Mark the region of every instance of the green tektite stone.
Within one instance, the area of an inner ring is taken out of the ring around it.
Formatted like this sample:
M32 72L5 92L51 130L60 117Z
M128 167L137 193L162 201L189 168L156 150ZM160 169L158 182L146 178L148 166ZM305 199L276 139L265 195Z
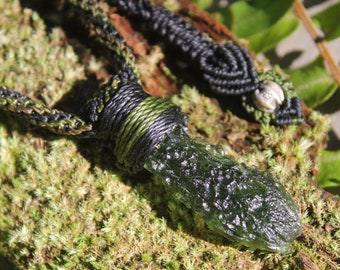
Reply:
M229 157L219 152L212 146L200 144L190 138L184 130L177 128L171 134L167 135L154 154L149 158L144 167L149 171L158 176L164 182L166 189L177 197L188 207L199 213L204 219L210 228L226 237L243 245L256 249L275 251L284 253L288 252L291 242L300 235L302 229L299 218L299 211L297 205L281 184L271 175L238 163Z

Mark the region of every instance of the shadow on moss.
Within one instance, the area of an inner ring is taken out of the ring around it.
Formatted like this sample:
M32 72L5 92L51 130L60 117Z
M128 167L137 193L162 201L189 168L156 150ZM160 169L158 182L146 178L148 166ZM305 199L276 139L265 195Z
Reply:
M200 95L194 88L186 86L172 100L188 114L190 132L203 140L221 145L225 152L238 160L271 172L276 175L294 197L300 206L304 228L303 235L293 244L292 253L287 255L271 254L234 248L229 243L207 230L201 219L166 194L160 182L146 173L128 176L116 170L111 152L96 142L87 140L75 141L32 129L21 121L15 120L4 113L0 113L0 203L1 207L0 220L1 241L0 252L22 269L77 268L108 269L113 268L126 269L155 268L184 269L232 269L247 268L251 269L298 268L313 264L320 268L336 269L338 251L337 246L339 225L338 218L339 207L338 200L316 187L313 178L317 170L317 159L326 139L325 135L328 129L328 119L315 112L305 110L306 124L279 129L251 123L221 109L215 100ZM110 72L104 69L108 62L102 62L76 45L70 46L61 30L52 26L46 34L44 23L33 10L23 11L17 1L2 3L4 22L1 27L5 30L1 55L13 55L13 59L6 57L7 61L1 62L0 82L54 106L70 111L77 110L81 99L86 98ZM29 53L38 43L39 57L20 60L18 52ZM83 66L84 55L75 52L83 52L91 59Z

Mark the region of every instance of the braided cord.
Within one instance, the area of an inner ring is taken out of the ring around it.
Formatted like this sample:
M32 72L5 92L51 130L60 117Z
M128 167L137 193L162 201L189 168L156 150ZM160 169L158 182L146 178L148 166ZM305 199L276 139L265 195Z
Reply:
M77 116L73 114L64 112L54 109L48 108L45 104L36 102L28 97L18 93L14 92L3 86L0 86L0 109L7 111L9 111L19 117L27 119L33 124L47 129L55 133L65 135L77 135L87 131L91 130L91 125L86 123L86 122Z
M217 44L210 41L197 30L179 17L162 7L153 7L148 0L110 0L109 2L132 14L141 18L147 22L149 26L163 38L176 47L189 59L193 67L197 69L211 90L217 94L226 95L241 95L243 108L258 121L262 123L270 123L279 126L302 123L303 118L301 101L297 95L291 82L283 79L281 75L272 71L264 73L263 72L257 73L252 59L247 50L243 47L233 43ZM268 112L257 106L253 99L253 93L262 87L262 83L266 80L270 80L278 84L282 89L284 97L284 101L276 107L274 112Z
M211 91L225 95L239 95L257 90L258 84L257 73L251 57L246 49L236 44L232 43L218 44L210 42L208 38L192 27L189 23L162 7L154 7L146 0L111 0L110 3L117 5L122 9L130 12L146 21L151 29L156 32L161 36L163 40L167 40L170 44L176 47L188 59L193 68L198 70L207 84Z
M96 32L98 40L112 53L114 57L116 62L119 66L118 70L131 71L133 75L137 78L139 78L139 73L136 66L135 61L135 57L131 50L127 45L124 39L113 25L107 16L100 8L97 0L69 0L70 3L75 6L77 11L81 13L87 20Z
M118 166L127 171L133 173L142 169L145 162L154 151L157 146L163 139L165 135L171 132L175 127L179 127L183 128L186 124L186 118L182 111L167 99L161 98L153 97L145 93L141 85L135 80L129 81L123 78L127 76L123 70L122 72L113 77L109 82L104 85L98 95L87 103L82 110L82 115L92 123L93 129L89 134L113 144L113 151L117 159Z
M223 235L244 245L256 248L287 253L290 244L301 232L298 209L292 198L272 176L241 164L215 150L211 146L201 145L189 137L185 130L186 118L181 110L166 99L152 97L145 93L137 77L137 71L130 50L115 28L95 6L96 1L88 0L70 0L92 24L103 43L116 53L120 68L119 73L106 83L95 97L85 104L82 110L83 119L75 115L52 109L27 97L0 86L0 108L12 112L56 133L68 135L87 134L113 143L113 150L121 167L132 173L144 168L160 177L167 189L184 203L202 216L210 227ZM167 33L169 22L179 20L164 9L158 9L160 18L154 18L156 12L139 11L149 18L153 25L166 23L159 28L164 36L175 35L171 39L198 63L202 64L203 77L210 83L213 89L223 91L224 87L228 88L227 94L236 94L250 91L252 85L258 83L245 73L249 72L256 77L252 63L246 51L233 44L218 45L209 43L201 36L194 40L195 45L191 45L188 39L196 32L185 23L179 22L179 28L173 33ZM131 7L135 3L147 6L145 0L129 1L117 1ZM185 34L184 27L188 30L187 36L181 40L181 34ZM224 69L215 69L215 63L219 63ZM200 42L206 47L203 51L199 49ZM169 20L163 22L161 14Z
M141 0L109 0L108 2L134 14L142 17L143 19L148 20L152 15L152 7L149 1Z
M69 0L90 23L95 30L101 42L114 54L119 66L119 73L110 79L93 98L82 108L81 113L85 119L92 123L94 128L89 134L93 136L112 141L114 145L113 151L117 158L118 165L129 172L134 172L141 169L147 158L154 150L156 146L163 138L165 134L170 132L176 126L183 126L185 123L185 117L180 110L167 100L149 96L143 90L138 79L139 75L135 63L135 58L122 36L118 32L104 13L99 9L97 0Z
M76 115L52 109L41 103L37 103L28 97L11 91L4 87L0 87L0 109L10 111L21 117L28 119L34 124L58 134L69 135L77 135L82 138L98 138L113 144L113 151L117 157L118 165L129 172L135 172L142 169L147 158L152 154L159 143L163 140L165 135L171 132L176 127L184 127L186 123L186 118L179 108L166 99L152 97L145 93L137 77L138 73L134 62L134 58L129 47L108 19L96 6L96 1L90 0L69 0L76 8L91 24L95 28L100 40L115 54L118 64L119 72L103 85L98 93L82 107L80 112L81 118Z

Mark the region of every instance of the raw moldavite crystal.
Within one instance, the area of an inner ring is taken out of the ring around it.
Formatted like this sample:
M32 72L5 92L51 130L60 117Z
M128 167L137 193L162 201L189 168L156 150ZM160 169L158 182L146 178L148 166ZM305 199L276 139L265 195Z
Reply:
M283 187L272 175L238 163L229 157L218 151L213 147L201 144L190 138L183 129L177 128L164 139L155 153L149 158L144 167L162 179L167 191L174 195L189 208L194 210L202 216L210 228L228 238L241 244L252 248L279 252L284 253L288 252L291 242L301 234L301 227L298 207L292 198Z

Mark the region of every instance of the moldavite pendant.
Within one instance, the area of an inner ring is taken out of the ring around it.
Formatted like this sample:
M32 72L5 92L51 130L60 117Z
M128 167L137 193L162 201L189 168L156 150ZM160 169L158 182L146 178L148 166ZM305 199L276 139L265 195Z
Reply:
M233 241L252 248L279 252L284 253L288 252L291 242L300 235L302 229L300 223L298 207L292 198L278 181L272 175L238 163L209 145L200 144L193 140L183 129L177 128L167 136L158 147L157 151L148 159L144 167L162 180L168 192L176 197L189 208L200 214L210 228Z
M136 67L131 51L109 20L87 1L70 0L79 10L82 15L89 20L101 40L116 56L117 63L120 68L115 75L102 87L98 93L84 105L79 115L52 109L21 94L12 91L6 87L0 85L0 109L6 110L29 121L34 124L58 134L99 139L111 146L121 168L132 173L144 168L157 175L162 179L168 191L175 195L188 207L199 213L212 229L239 243L253 248L287 253L290 243L302 232L297 205L279 182L271 175L238 163L229 157L222 154L213 147L200 144L189 137L185 130L186 121L183 112L168 100L150 96L145 93L139 81ZM172 18L171 13L163 12Z

